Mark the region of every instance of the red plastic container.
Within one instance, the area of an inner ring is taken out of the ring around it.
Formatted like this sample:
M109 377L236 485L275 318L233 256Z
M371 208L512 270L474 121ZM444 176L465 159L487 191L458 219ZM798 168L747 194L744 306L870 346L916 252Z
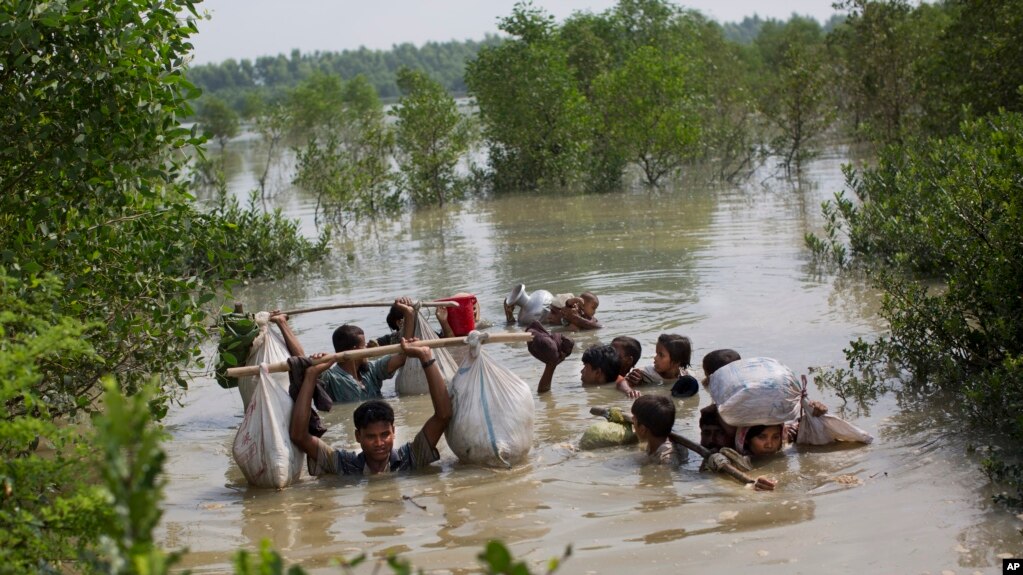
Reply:
M475 328L475 309L478 304L476 296L472 294L461 294L446 298L442 298L437 301L453 301L458 303L459 307L448 307L448 322L455 336L465 336Z

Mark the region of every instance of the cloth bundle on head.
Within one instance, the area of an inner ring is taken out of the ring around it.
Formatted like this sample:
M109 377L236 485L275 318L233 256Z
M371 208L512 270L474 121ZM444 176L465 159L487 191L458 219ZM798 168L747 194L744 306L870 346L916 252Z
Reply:
M560 333L552 334L537 321L533 321L525 330L533 335L533 339L527 343L527 348L531 355L545 364L563 360L574 350L574 340Z
M448 445L462 462L504 467L508 467L526 458L533 444L534 401L531 389L522 379L490 358L482 348L481 342L486 335L474 330L468 335L469 353L449 385L451 395L453 414L445 435Z
M797 419L800 415L800 404L803 394L802 387L791 370L772 358L756 357L734 361L720 368L709 377L709 390L713 401L717 404L720 417L728 424L739 427L747 427L759 425L774 425Z
M419 360L410 356L399 370L395 378L395 390L400 395L420 395L430 393L425 373ZM433 349L433 356L445 380L450 382L459 367L446 349ZM418 304L414 312L416 323L414 330L414 336L423 341L438 339L435 332L431 329L426 318L419 310Z
M233 442L232 453L236 462L250 484L255 486L280 488L289 485L301 477L304 454L290 439L290 423L293 401L288 392L288 373L270 374L267 369L268 364L284 361L288 358L285 342L279 334L268 329L269 312L261 312L255 316L261 332L253 342L253 350L249 357L261 358L259 375L248 378L256 380L250 390L244 417ZM244 400L244 386L249 382L241 381L239 387L243 389Z

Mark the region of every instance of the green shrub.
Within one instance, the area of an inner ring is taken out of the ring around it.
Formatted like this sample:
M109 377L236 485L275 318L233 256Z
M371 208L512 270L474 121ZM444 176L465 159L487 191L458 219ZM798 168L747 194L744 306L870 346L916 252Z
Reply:
M886 150L875 169L847 173L847 182L859 201L858 206L842 197L824 207L831 228L828 238L810 244L818 254L840 261L838 227L848 234L851 262L864 267L875 285L884 292L881 313L891 331L873 342L856 341L846 352L851 367L867 372L871 385L893 372L902 374L903 389L921 392L944 391L957 401L974 425L1005 434L1016 446L1023 437L1023 206L1023 114L1003 113L962 125L961 134L953 138L928 140Z
M91 451L76 426L56 423L53 419L53 413L65 407L59 403L76 398L61 395L59 389L39 385L44 377L39 361L94 362L98 360L91 346L82 337L88 328L77 320L57 313L53 305L59 290L58 282L50 277L39 278L35 286L26 288L0 268L0 457L0 564L4 573L37 573L49 568L58 569L75 556L77 547L95 542L99 524L109 512L100 495L86 483L84 470L93 469Z

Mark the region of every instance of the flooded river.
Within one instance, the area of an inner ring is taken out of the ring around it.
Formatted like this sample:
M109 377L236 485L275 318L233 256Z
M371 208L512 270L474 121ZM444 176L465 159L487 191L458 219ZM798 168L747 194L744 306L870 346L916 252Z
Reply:
M819 204L842 186L838 151L813 163L801 188L761 174L741 186L681 185L678 189L567 197L505 197L405 215L337 236L330 259L305 273L236 291L248 311L297 308L408 295L426 299L467 291L477 294L492 333L505 331L501 301L515 283L556 292L594 291L600 297L598 316L606 328L576 336L577 350L557 369L552 392L536 398L535 443L527 463L508 470L461 465L442 441L441 460L426 472L394 478L308 478L282 491L248 487L230 452L242 412L240 394L200 378L168 416L168 486L159 538L164 547L189 549L184 565L197 573L228 572L235 548L256 549L265 538L290 562L314 572L339 573L330 560L364 553L375 559L396 551L427 572L471 573L479 568L476 556L488 539L499 538L541 573L547 560L573 548L562 573L1001 573L1001 557L1023 557L1019 518L990 504L990 488L966 435L932 425L933 414L902 411L894 397L884 397L865 410L856 410L811 384L811 395L877 437L872 446L791 449L759 470L780 482L774 493L753 492L730 480L698 471L698 457L679 470L638 465L638 446L579 452L574 446L594 418L590 406L629 406L630 402L611 386L583 389L579 382L581 349L625 334L643 344L641 365L650 364L659 333L683 333L694 341L694 364L709 350L730 346L745 356L771 356L804 374L813 366L844 366L842 350L852 338L878 333L877 294L861 281L818 273L810 266L802 236L821 227ZM330 351L332 330L343 322L361 325L370 337L384 334L386 307L318 312L294 317L291 323L308 351ZM395 408L399 441L410 440L431 412L428 396L394 398L393 380L383 387ZM520 345L489 345L486 351L534 387L543 367ZM336 405L325 417L328 443L356 449L350 405ZM697 412L711 400L703 390L697 397L677 401L676 432L698 440ZM311 231L313 201L285 188L275 200ZM230 184L241 193L253 186L254 171L243 158ZM668 394L667 387L643 391Z

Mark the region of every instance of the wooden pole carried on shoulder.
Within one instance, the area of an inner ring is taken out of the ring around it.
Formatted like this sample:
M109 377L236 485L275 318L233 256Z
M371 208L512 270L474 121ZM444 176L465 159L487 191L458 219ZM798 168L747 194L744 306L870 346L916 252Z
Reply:
M400 344L392 345L344 351L327 355L312 362L316 364L332 361L342 362L350 360L376 357L403 352ZM533 339L533 334L526 332L518 333L505 333L485 334L482 343L511 343L528 342ZM468 344L467 337L455 337L430 340L417 341L413 345L421 347L428 347L432 349L454 347ZM258 375L260 366L241 366L228 369L226 375L233 378ZM268 365L268 371L272 373L289 371L287 361Z
M741 482L749 484L755 484L757 489L769 490L773 490L774 486L773 483L762 482L757 480L728 462L720 464L718 471L726 474L736 479ZM673 441L682 445L698 454L705 459L713 455L710 451L699 444L688 439L676 433L671 432L668 437ZM608 408L595 407L591 407L589 413L607 418L610 412ZM622 412L622 416L625 421L632 423L634 419L630 413Z
M378 301L374 302L361 302L338 304L282 311L282 313L291 316L318 311L352 308L369 307L389 307L393 305L394 301ZM459 303L452 301L426 301L418 303L423 307L458 307Z

